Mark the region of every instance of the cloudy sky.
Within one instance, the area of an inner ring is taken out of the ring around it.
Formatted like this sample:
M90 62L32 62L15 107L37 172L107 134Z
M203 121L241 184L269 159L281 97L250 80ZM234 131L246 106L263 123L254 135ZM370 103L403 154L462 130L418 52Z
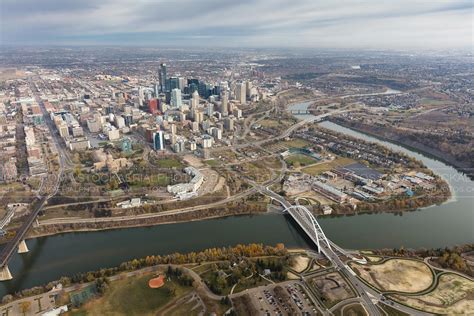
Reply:
M53 44L122 45L165 46L274 47L367 48L399 49L470 48L473 41L473 0L292 0L0 0L0 39L3 44Z

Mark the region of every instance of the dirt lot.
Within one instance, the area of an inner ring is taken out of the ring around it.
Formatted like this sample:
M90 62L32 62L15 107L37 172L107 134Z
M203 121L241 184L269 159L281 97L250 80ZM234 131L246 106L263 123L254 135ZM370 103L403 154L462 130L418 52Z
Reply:
M339 302L344 300L355 296L350 286L340 274L336 272L318 276L310 280L310 284L315 290L321 294L321 299L325 305L329 308L333 306Z
M399 295L394 296L396 300L408 305L431 313L452 315L457 314L467 315L474 311L474 282L462 277L452 274L445 274L440 277L439 283L436 289L430 293L425 295L406 297Z
M419 261L404 259L388 259L385 263L368 265L352 264L351 265L359 274L366 281L382 291L397 291L409 293L415 293L426 289L433 283L433 277L431 271L425 263Z

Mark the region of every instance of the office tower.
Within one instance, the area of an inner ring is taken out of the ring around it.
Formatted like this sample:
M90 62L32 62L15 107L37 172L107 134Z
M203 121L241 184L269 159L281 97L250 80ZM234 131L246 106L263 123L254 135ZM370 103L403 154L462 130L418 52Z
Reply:
M181 90L179 86L179 79L176 77L171 77L169 80L169 87L171 91L175 89L179 89Z
M114 100L116 99L115 92L114 88L111 88L111 99Z
M199 93L196 91L195 90L192 94L191 103L191 109L196 109L198 107L199 103Z
M115 118L114 122L116 127L120 129L121 128L125 127L125 120L122 116L118 115L116 115Z
M156 114L158 110L158 100L156 99L152 99L148 101L148 109L151 114Z
M194 118L193 116L194 122L200 123L202 122L204 117L203 118L203 113L198 110L197 109L194 113Z
M171 102L170 102L172 107L174 107L181 108L182 104L181 94L181 90L180 90L176 88L171 91Z
M224 127L228 130L233 130L234 128L234 119L230 118L226 118L224 122Z
M222 130L221 130L217 128L213 128L212 131L212 136L219 140L223 139L222 138Z
M165 92L167 91L166 87L167 77L167 68L166 63L161 63L160 65L159 74L160 92Z
M139 106L143 106L144 98L144 89L141 87L139 87L138 90L138 94Z
M246 86L245 82L241 82L236 85L236 94L235 96L236 100L242 104L245 104L246 102Z
M199 132L199 124L198 122L194 122L191 124L192 130L192 132Z
M163 132L161 131L157 131L159 132L153 133L153 144L154 150L158 150L157 151L165 149L164 144Z
M158 98L159 94L159 84L157 83L155 83L154 87L153 85L154 90L154 94L155 98Z
M179 86L177 87L182 91L184 91L184 89L186 85L186 79L183 77L178 77Z
M194 83L192 83L188 85L189 90L188 88L190 94L191 94L196 91L198 91L198 85Z
M249 98L251 97L252 83L251 81L247 81L246 84L246 97Z
M228 101L227 92L225 91L223 91L221 98L221 114L224 116L228 116Z
M214 110L214 104L210 103L209 104L207 110L207 114L209 117L213 116Z

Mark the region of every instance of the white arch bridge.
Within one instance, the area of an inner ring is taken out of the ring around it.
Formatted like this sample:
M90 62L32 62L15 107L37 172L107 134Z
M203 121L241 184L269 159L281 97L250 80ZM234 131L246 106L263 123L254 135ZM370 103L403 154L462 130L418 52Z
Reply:
M331 243L324 233L322 229L316 219L312 214L305 206L299 205L296 205L285 208L283 212L287 212L299 225L306 233L310 238L317 246L319 253L323 252L326 256L328 255L326 249L332 251Z

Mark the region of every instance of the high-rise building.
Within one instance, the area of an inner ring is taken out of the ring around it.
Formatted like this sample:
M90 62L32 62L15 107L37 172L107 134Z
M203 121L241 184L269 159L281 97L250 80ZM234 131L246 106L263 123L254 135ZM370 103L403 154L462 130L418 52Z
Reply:
M148 102L148 109L151 114L156 114L158 111L158 99L150 99Z
M166 63L161 63L160 66L159 72L159 76L160 92L165 92L167 91L166 87L167 77L167 68Z
M191 103L191 109L196 109L198 107L199 103L199 93L196 91L195 90L192 94Z
M246 84L246 97L249 98L251 97L252 83L251 81L247 81Z
M179 78L177 77L171 77L169 80L169 87L171 91L175 89L179 89L181 90L179 86Z
M210 103L209 102L207 110L207 114L209 117L213 116L214 112L214 104Z
M163 131L159 131L155 133L153 133L153 149L159 151L159 150L163 150L165 149L164 142Z
M171 102L170 102L172 107L182 108L181 107L182 105L181 90L180 90L176 88L171 91Z
M226 118L224 121L224 126L226 129L227 130L233 130L234 128L234 119L232 118Z
M141 87L139 87L138 90L138 96L139 106L143 106L144 98L144 89Z
M228 101L227 92L225 91L222 92L221 101L221 114L224 116L228 116Z
M236 85L236 94L235 96L236 100L242 104L245 104L246 102L246 84L245 82L241 82Z
M186 85L186 79L183 77L178 77L179 84L178 88L182 91L184 91L184 89Z

